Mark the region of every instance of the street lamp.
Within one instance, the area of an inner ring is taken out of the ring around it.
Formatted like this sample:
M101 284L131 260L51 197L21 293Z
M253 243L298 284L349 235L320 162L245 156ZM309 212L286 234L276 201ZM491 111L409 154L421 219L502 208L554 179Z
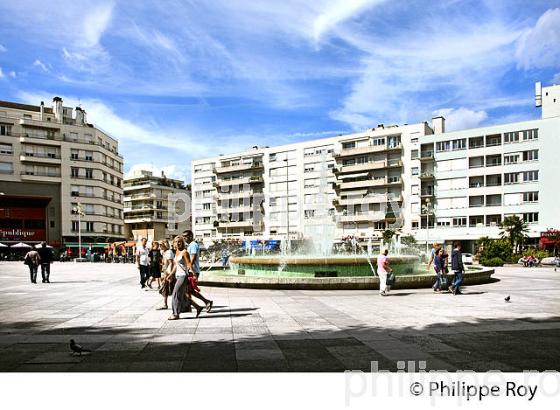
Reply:
M286 159L285 157L284 161L286 164L286 209L287 215L286 219L287 223L287 229L286 236L287 252L290 253L291 246L290 241L290 235L289 214L289 167L287 155L288 155L286 152Z
M422 212L427 215L426 216L427 223L426 224L426 254L430 253L429 252L429 221L430 215L433 215L433 204L432 206L431 201L429 198L426 200L426 204L422 206Z
M79 245L78 254L80 260L82 256L81 251L81 217L85 215L84 210L81 204L81 203L78 202L76 206L72 209L74 213L74 214L78 215L78 241Z

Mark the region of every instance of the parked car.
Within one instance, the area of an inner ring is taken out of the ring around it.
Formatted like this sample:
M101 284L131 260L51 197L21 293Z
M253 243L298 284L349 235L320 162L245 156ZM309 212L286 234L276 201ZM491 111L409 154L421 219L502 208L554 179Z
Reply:
M473 263L473 255L470 253L462 253L462 258L463 264L468 265L472 265Z
M541 264L544 265L560 266L560 257L546 257L541 260Z

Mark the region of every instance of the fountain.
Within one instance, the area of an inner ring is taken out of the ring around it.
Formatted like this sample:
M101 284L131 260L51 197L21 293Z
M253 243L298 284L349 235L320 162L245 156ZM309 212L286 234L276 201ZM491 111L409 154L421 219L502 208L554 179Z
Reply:
M304 237L308 239L306 251L292 253L286 245L288 241L282 241L281 254L272 256L243 256L231 258L231 269L229 273L209 277L207 273L201 283L221 286L298 288L303 289L349 289L378 287L378 279L376 275L377 257L373 255L373 245L369 237L366 251L355 242L354 246L360 249L360 254L354 247L354 255L332 255L336 231L336 217L332 204L332 198L328 191L328 175L332 175L327 166L325 154L322 155L319 191L314 198L314 210L305 221ZM433 284L435 277L426 272L425 267L420 267L419 258L413 255L389 255L390 265L397 278L396 287L427 287ZM466 283L487 279L494 271L476 271L476 275L466 275Z

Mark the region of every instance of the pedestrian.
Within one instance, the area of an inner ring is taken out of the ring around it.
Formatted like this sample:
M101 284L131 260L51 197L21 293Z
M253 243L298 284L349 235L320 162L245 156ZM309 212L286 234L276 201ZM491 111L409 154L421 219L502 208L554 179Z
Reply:
M24 263L29 267L31 283L36 284L38 268L40 264L41 260L39 253L35 249L31 249L25 256L24 259Z
M152 241L152 248L149 253L150 265L150 277L147 282L148 287L152 288L151 284L153 283L154 279L158 282L158 291L161 287L161 279L162 259L162 255L159 248L159 243L156 241Z
M50 283L50 265L54 260L52 249L47 246L46 242L42 242L40 247L38 251L41 261L41 267L42 283Z
M387 276L392 270L389 265L388 256L388 249L385 249L382 254L379 255L377 259L377 272L379 279L379 292L381 296L387 296L390 290L390 286L387 285Z
M436 254L436 250L439 249L439 246L437 242L434 242L432 247L430 251L430 254L427 266L427 270L428 272L430 271L430 267L434 260Z
M440 292L442 285L442 277L444 274L444 252L443 248L440 248L436 251L433 263L434 264L434 268L436 275L436 281L432 287L435 292Z
M168 303L167 303L169 295L171 295L176 281L175 276L172 272L173 265L175 256L174 251L170 249L170 246L167 240L160 241L160 247L162 254L162 270L163 272L162 285L159 291L163 298L163 304L156 310L164 310L168 309Z
M149 251L146 245L147 243L147 239L142 237L141 241L141 245L137 247L136 254L136 261L140 276L140 285L143 290L146 286L146 282L149 276Z
M213 305L213 301L204 297L201 293L197 283L200 273L200 248L198 244L194 239L194 233L190 230L188 230L183 233L185 239L188 244L188 252L191 259L192 271L189 275L188 284L188 297L191 302L196 308L196 303L193 302L192 295L201 300L205 303L206 311L209 313Z
M460 287L463 282L464 265L462 259L461 246L460 242L455 242L451 257L451 267L455 274L454 279L449 289L454 295L461 294Z
M174 260L172 271L175 274L176 280L172 295L172 314L167 320L176 320L180 318L180 313L183 311L186 304L185 297L187 290L187 276L190 270L192 273L192 266L188 251L185 248L185 239L181 236L177 236L174 241L175 243L176 254ZM200 315L202 308L197 306L196 318Z
M226 242L225 246L222 251L221 258L222 262L222 266L223 270L226 270L228 264L229 258L229 254L227 248L227 244Z

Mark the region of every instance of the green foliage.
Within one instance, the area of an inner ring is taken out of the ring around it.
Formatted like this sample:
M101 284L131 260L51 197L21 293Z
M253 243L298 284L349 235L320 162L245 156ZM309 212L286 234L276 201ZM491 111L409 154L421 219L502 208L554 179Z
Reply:
M404 246L409 247L415 246L417 242L414 236L410 235L406 235L401 237L401 242Z
M390 243L395 233L394 231L388 229L383 232L382 237L385 243L388 244Z
M514 215L503 218L505 219L500 223L500 227L502 230L501 234L502 238L508 240L512 248L514 248L516 252L518 252L524 239L527 235L528 231L527 223L525 223L522 219L515 215Z
M510 243L507 239L500 239L494 240L486 238L480 238L485 240L482 242L484 243L481 254L481 265L485 265L482 260L490 260L494 258L499 258L502 262L502 266L504 261L510 261L512 257L512 247ZM488 266L494 266L493 264Z
M483 266L494 267L499 266L503 266L504 264L504 260L499 257L494 257L490 258L482 257L481 259L481 263Z
M548 257L553 256L552 253L549 252L545 250L542 250L534 248L530 248L523 252L523 256L532 256L536 258L540 261L544 258Z

